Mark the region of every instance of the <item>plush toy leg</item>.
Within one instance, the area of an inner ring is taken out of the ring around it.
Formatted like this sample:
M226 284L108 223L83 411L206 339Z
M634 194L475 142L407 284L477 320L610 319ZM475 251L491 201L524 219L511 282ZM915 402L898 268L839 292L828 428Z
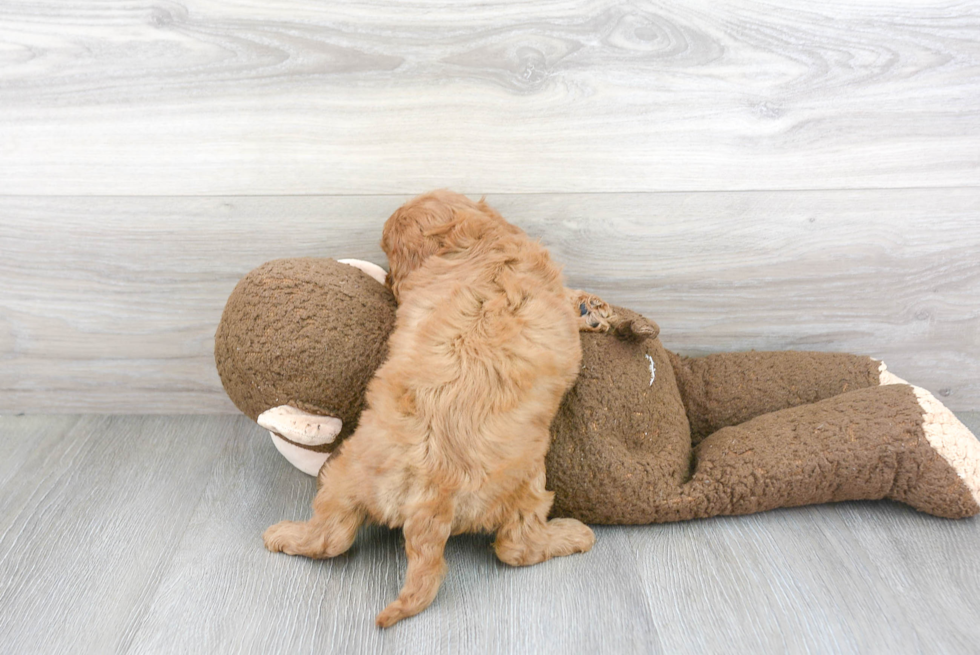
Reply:
M753 352L725 353L696 358L683 357L670 353L671 362L691 426L693 445L723 427L738 425L757 416L784 409L816 402L845 392L880 385L882 363L868 357L845 354L806 352Z
M895 375L891 372L887 370L887 366L883 361L877 360L873 360L878 364L879 370L879 379L881 385L902 384L908 384L907 381Z
M677 520L726 514L746 514L775 508L847 500L888 498L904 502L919 510L942 517L957 518L975 515L980 511L980 441L926 390L898 384L857 390L812 404L763 415L738 426L724 428L708 437L695 450L695 474L676 497L658 507L659 520Z

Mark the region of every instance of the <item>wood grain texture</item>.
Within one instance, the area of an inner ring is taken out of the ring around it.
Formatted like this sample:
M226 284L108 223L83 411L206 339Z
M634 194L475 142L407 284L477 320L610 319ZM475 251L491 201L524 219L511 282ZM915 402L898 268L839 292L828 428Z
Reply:
M890 3L732 2L497 1L466 4L436 0L399 3L286 1L85 3L40 0L0 6L0 193L31 195L144 194L183 195L411 193L443 185L474 193L861 188L976 186L980 180L980 4L969 2L898 0Z
M0 481L0 628L6 651L22 653L89 652L123 652L132 638L131 631L168 566L174 550L229 439L248 420L241 418L151 418L103 417L93 415L67 422L59 417L47 418L48 433L36 429L40 417L4 417L0 422L0 448L7 452L9 443L28 443L34 447L17 455L20 465L14 475Z
M273 521L307 516L315 482L286 464L261 429L242 417L23 417L0 417L0 450L17 474L0 479L0 631L10 652L225 653L321 652L442 653L641 653L769 652L818 653L972 653L980 639L980 570L976 556L980 519L940 520L891 502L846 503L657 526L598 527L593 551L527 568L511 568L496 562L487 536L454 536L448 550L449 574L432 608L386 632L375 629L372 618L399 590L405 566L401 533L378 528L364 529L349 554L321 562L265 552L259 534ZM980 412L959 415L972 430L980 432Z
M968 653L976 648L980 635L976 620L980 607L975 591L980 580L976 559L964 554L974 549L980 534L975 518L957 524L910 511L898 504L862 502L781 510L740 518L730 517L704 524L690 523L657 526L661 533L655 539L639 528L628 532L642 580L661 621L671 627L661 632L664 652L867 653Z
M622 194L519 194L488 197L509 218L543 241L564 265L570 285L593 290L612 302L641 311L661 324L665 345L686 355L752 349L848 351L883 358L895 373L933 391L954 410L980 407L980 188L927 190ZM308 256L358 257L386 264L378 243L382 222L406 197L301 197L211 198L0 198L0 359L0 411L232 412L213 367L213 337L224 303L238 279L260 263L273 258Z
M401 532L376 527L363 530L351 551L329 562L271 554L264 549L260 535L268 526L284 518L307 519L316 483L284 462L261 429L237 441L220 462L175 556L133 639L133 653L296 652L369 653L434 652L456 653L571 652L630 652L649 642L656 632L631 560L617 561L616 553L625 550L624 539L609 539L593 552L611 564L597 568L585 557L568 557L537 567L512 569L495 560L488 535L453 538L446 552L450 570L437 599L421 621L407 621L394 630L380 631L374 627L374 616L398 595L406 566ZM596 630L595 621L574 620L587 617L601 618L605 625Z

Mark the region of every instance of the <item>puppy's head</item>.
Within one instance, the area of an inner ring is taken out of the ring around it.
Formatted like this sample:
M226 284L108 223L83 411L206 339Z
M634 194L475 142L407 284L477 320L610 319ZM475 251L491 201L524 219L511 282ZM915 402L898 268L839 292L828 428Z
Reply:
M381 246L388 258L390 268L387 278L387 284L398 301L402 285L409 274L421 266L427 258L469 248L494 232L515 232L520 231L509 224L494 210L482 200L475 202L464 196L447 190L439 190L416 197L395 211L384 225Z

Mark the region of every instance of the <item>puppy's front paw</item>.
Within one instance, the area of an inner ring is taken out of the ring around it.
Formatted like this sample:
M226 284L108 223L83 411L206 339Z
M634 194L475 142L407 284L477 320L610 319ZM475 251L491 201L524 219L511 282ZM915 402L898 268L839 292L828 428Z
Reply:
M579 330L593 332L607 332L610 328L614 313L610 306L597 296L580 290L568 290L569 299L579 317Z
M304 523L292 521L283 521L268 528L263 534L264 545L270 552L281 552L291 555L299 554L298 546L306 533L306 527Z

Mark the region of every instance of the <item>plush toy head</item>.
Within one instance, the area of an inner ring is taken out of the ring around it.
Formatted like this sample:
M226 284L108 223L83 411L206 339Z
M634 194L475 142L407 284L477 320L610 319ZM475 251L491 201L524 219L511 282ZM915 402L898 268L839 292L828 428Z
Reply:
M396 307L391 293L375 279L354 266L328 259L299 258L270 261L249 273L239 282L228 300L215 339L215 359L222 383L237 408L255 421L265 411L285 404L307 412L339 418L343 423L340 434L326 443L293 443L309 450L330 452L355 429L362 409L367 382L385 359L387 338L393 327Z

